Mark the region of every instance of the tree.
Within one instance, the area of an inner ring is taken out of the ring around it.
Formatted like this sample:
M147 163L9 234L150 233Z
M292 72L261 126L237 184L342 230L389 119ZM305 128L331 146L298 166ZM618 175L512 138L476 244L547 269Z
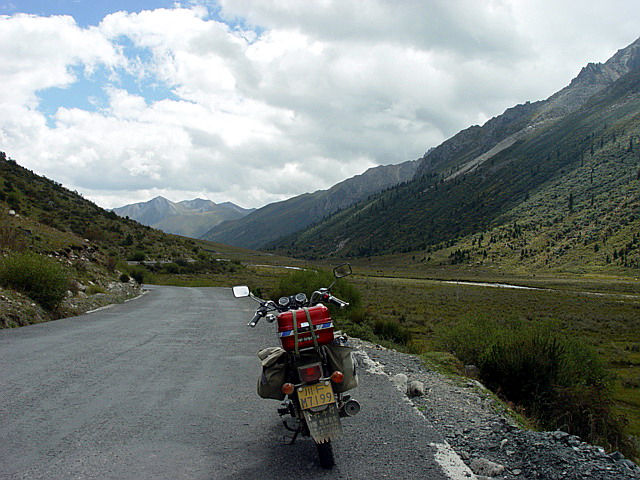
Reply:
M572 191L569 196L568 205L569 212L573 212L574 203L574 199Z

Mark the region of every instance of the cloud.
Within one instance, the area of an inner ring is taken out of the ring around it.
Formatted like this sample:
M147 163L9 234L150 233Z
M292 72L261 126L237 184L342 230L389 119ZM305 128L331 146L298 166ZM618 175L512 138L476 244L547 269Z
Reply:
M6 114L0 118L0 147L22 164L82 192L105 207L113 207L162 194L175 201L198 196L253 207L330 186L371 166L413 159L470 124L480 124L517 103L545 98L566 85L587 61L602 61L635 39L640 22L640 9L634 1L614 0L592 2L588 8L576 1L559 4L550 0L455 1L327 0L312 3L293 1L221 0L217 3L201 0L188 7L160 8L137 13L115 12L105 17L97 27L80 28L70 16L41 17L22 14L0 17L0 82L0 106ZM55 90L64 99L48 111L47 95Z

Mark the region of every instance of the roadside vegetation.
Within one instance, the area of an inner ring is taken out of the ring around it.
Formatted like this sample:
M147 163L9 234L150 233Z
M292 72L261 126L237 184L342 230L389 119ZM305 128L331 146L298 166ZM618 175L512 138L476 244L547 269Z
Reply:
M412 353L419 354L430 364L441 370L464 375L463 365L475 364L480 379L499 396L541 429L562 429L612 450L619 449L631 458L638 458L637 440L640 435L640 295L636 282L622 279L612 283L614 292L590 294L580 288L598 291L608 290L608 281L569 279L545 285L542 278L536 278L537 285L556 288L527 290L477 286L431 280L364 276L356 276L350 281L362 291L361 315L343 320L347 333ZM635 295L628 293L632 285L636 285ZM500 280L509 284L509 279L502 276ZM388 326L380 332L380 325Z
M521 320L501 321L488 318L477 317L466 319L451 328L440 327L434 334L436 344L443 350L454 354L465 364L475 365L480 379L484 385L512 404L514 408L535 421L539 427L549 430L562 430L578 436L591 443L603 445L610 450L622 450L626 453L636 455L635 447L625 433L626 421L624 417L613 410L611 376L593 349L583 341L561 333L554 322L533 323Z
M50 258L30 252L20 253L14 252L0 260L0 286L18 291L25 294L48 310L56 309L61 303L69 289L70 281L69 274L60 263Z

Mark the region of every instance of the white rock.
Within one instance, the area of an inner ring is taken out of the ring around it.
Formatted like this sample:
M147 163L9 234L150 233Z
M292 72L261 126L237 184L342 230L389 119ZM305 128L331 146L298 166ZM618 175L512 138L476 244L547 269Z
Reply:
M483 475L489 477L494 477L504 472L505 468L504 466L483 458L475 458L471 463L470 467L473 472L477 475Z
M407 394L408 390L408 379L407 375L401 373L394 375L391 379L392 382L402 393Z
M407 389L408 395L412 397L419 396L423 396L425 393L425 387L424 385L421 381L413 380L408 383L408 387Z

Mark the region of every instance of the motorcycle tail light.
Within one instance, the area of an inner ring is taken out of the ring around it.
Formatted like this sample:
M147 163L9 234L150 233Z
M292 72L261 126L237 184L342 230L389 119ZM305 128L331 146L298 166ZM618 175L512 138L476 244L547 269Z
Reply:
M298 367L298 370L301 381L308 383L318 381L322 376L322 369L320 363L313 364Z
M282 392L286 395L291 395L294 391L295 390L295 386L293 384L289 383L284 383L281 388Z
M331 381L334 383L342 383L344 379L344 375L342 372L338 371L334 371L331 375Z

